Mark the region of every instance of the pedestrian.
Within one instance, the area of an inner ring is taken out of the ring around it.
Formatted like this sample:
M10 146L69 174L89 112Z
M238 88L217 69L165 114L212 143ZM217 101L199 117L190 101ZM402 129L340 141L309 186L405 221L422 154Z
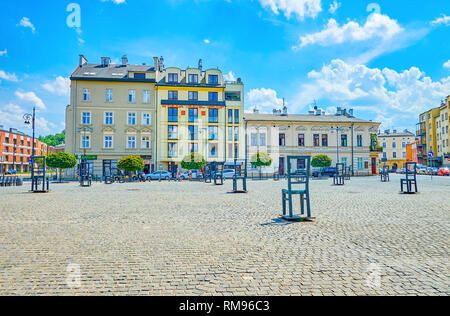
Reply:
M176 177L178 182L181 182L181 174L180 169L181 168L177 167L177 177Z
M189 181L193 180L192 179L192 170L189 170L188 173L189 177Z

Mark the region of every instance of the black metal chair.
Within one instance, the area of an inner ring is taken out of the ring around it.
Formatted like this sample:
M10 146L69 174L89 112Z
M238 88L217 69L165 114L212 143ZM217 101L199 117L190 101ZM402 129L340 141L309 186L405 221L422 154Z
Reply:
M214 182L215 185L223 185L224 183L224 177L223 173L224 171L224 167L225 163L221 162L217 162L219 163L215 163Z
M380 173L381 182L390 182L389 166L386 165L386 163L383 167L383 168Z
M282 218L289 221L304 220L308 221L314 219L311 217L310 196L309 185L311 165L311 156L288 156L287 159L288 172L287 176L288 184L288 188L282 190L282 201L283 213ZM305 170L303 170L292 172L291 161L304 160L305 162ZM296 194L300 196L300 214L294 214L293 205L293 198ZM307 215L305 218L305 202L306 204L306 209Z
M337 163L336 166L336 172L334 176L333 181L334 185L342 186L345 185L345 165L342 163Z
M418 193L417 176L417 163L413 162L407 162L405 165L405 178L401 179L401 193L408 194L413 194ZM406 187L406 191L405 192L404 187Z
M32 177L32 187L31 192L36 193L45 193L49 192L49 179L46 174L46 157L44 156L34 156L36 157L31 157L32 165L33 166L35 166L36 162L36 160L41 160L42 162L42 172L39 171L35 172L33 168Z
M241 160L235 159L234 162L234 169L235 173L233 177L233 189L232 193L247 193L247 160ZM238 181L242 179L242 188L240 191L238 188Z

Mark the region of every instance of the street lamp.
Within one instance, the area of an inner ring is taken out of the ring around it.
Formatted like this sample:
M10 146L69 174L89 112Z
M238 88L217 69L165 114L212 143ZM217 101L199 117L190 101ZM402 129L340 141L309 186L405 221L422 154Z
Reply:
M336 131L337 135L337 163L339 163L339 132L344 132L344 129L337 126L338 127L331 127L331 132L332 132Z
M34 164L35 148L35 107L33 107L33 113L31 114L26 114L23 116L24 122L27 125L31 125L32 127L32 147L31 166L31 170L32 188L33 191L34 168Z

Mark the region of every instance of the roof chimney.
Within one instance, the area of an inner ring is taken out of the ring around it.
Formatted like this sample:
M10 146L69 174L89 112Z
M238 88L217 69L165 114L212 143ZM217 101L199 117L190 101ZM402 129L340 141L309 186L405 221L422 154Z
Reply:
M198 66L199 70L202 71L203 65L202 59L199 59Z
M122 65L125 66L128 64L128 60L127 55L123 55L122 60Z
M104 67L109 67L110 63L111 63L111 59L108 57L102 57L101 60L101 65Z
M79 55L79 66L81 67L86 64L87 64L87 59L83 56L85 55Z

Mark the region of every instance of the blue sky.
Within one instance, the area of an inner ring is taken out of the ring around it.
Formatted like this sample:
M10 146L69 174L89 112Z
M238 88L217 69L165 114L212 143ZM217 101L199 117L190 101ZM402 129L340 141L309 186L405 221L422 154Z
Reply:
M99 62L101 56L109 56L118 62L123 54L128 54L130 64L152 63L152 56L165 56L166 65L182 67L195 66L201 57L205 67L219 67L230 78L241 78L245 82L247 111L256 106L263 112L270 112L273 107L280 107L284 96L291 113L306 113L315 100L320 107L332 114L337 106L354 108L357 116L382 122L383 128L414 129L419 113L438 105L450 92L450 2L438 0L423 1L413 0L380 1L320 0L117 0L76 0L81 9L81 28L70 28L67 24L67 7L72 1L41 1L22 0L3 2L0 14L0 124L29 132L20 118L35 105L39 108L39 134L43 135L64 130L65 107L69 102L68 87L70 74L77 67L79 54L84 54L90 62Z

